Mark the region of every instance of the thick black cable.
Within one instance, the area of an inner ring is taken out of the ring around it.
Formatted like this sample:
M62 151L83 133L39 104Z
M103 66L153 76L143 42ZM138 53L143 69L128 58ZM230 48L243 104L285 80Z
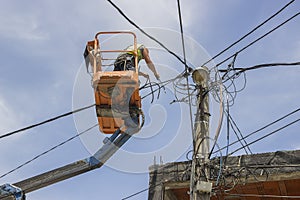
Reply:
M144 192L149 190L153 190L156 186L161 185L166 182L172 181L173 179L178 178L174 176L173 178L167 180L163 180L154 185L151 185L148 187L133 194L123 198L120 200L124 200L129 199ZM222 163L223 162L222 159L222 153L218 144L216 142L216 145L219 150L218 152L220 152L220 168L218 176L216 181L216 185L218 185L219 179L221 175ZM215 140L208 137L206 137L204 138L202 139L208 139ZM188 171L188 169L185 170ZM183 173L185 173L184 171Z
M151 92L147 95L151 94L152 96L151 103L153 103L154 98L154 94L158 89L157 99L159 99L162 87L163 89L164 87L164 85L160 85L159 83L155 82L150 82L148 83L143 86L139 88L140 91L144 89L150 88ZM157 87L157 90L153 90L154 85L155 86Z
M48 150L43 152L29 160L15 168L4 174L0 176L0 179L14 172L23 167L36 160L42 156L49 153L50 152L61 146L85 133L98 126L98 124L95 125L75 135L61 143L55 146L54 146Z
M140 90L150 87L151 92L150 93L152 94L152 98L151 103L152 104L154 100L154 95L153 88L151 80L150 82L150 78L149 75L144 85L138 89ZM156 84L156 83L152 83L154 84ZM159 86L157 83L158 86L159 88Z
M296 109L295 110L272 122L258 129L257 130L250 133L244 137L242 137L243 140L263 130L280 121L290 116L295 113L300 111L300 108ZM239 142L238 140L234 142L233 142L230 144L228 145L231 146ZM220 148L220 150L223 150L227 148L227 146ZM218 152L219 151L215 151L214 153L213 151L213 154Z
M300 121L300 117L299 119L295 120L292 122L284 126L279 128L274 131L272 131L272 132L265 135L247 144L247 146L249 146L263 139L272 135L277 132L294 124L295 123ZM229 155L231 155L238 151L242 149L244 147L240 148L239 148L230 153Z
M231 115L229 113L230 123L232 128L237 137L241 144L245 149L245 151L248 155L246 148L247 146L247 148L251 154L253 154L250 148L247 144L247 141L244 139L243 140L246 145L245 147L242 142L242 139L239 138L241 137L242 138L244 138L240 130L236 123L233 119ZM240 137L238 136L238 135L235 130L234 127L237 129L237 130L240 135ZM233 124L234 126L233 128Z
M293 66L300 65L300 62L294 62L290 63L267 63L256 65L251 67L243 68L236 68L230 69L230 71L235 70L233 71L237 70L237 72L230 77L240 74L238 73L240 73L251 70L263 68L278 66ZM227 68L226 70L219 69L221 70L217 70L220 72L224 72L226 73L228 72Z
M181 11L180 0L177 0L178 13L179 19L180 28L181 36L182 48L183 50L184 64L187 71L188 69L186 62L186 58L185 45L184 39L183 28L182 20Z
M260 37L244 47L238 51L234 54L225 59L216 65L217 68L219 66L230 59L236 55L236 53L239 53L245 50L257 42L273 32L288 22L296 17L300 14L300 12L297 13L288 19L277 26L266 33Z
M164 180L154 185L150 185L150 186L142 190L140 190L140 191L128 196L121 199L122 200L130 199L131 198L146 191L150 190L156 187L157 186L162 184L168 181L170 181L174 179L175 178L172 178L168 180Z
M226 137L227 141L226 156L226 157L228 156L229 148L229 143L230 137L229 139L230 125L230 119L229 117L230 113L230 109L228 97L227 95L227 103L226 107L227 106L226 110L227 116L227 139Z
M180 0L177 0L178 13L181 35L182 48L183 54L184 59L185 73L189 73L189 67L187 66L186 59L186 55L185 46L184 37L183 28L181 12ZM192 108L191 101L191 97L190 93L189 86L188 76L185 76L186 80L186 82L188 90L187 89L188 95L189 112L190 118L190 124L193 137L193 142L195 146L195 134L193 126Z
M149 187L147 188L146 188L142 190L131 195L124 198L121 199L124 200L125 200L133 197L144 192L149 190L151 188ZM156 186L162 184L160 183L158 184L154 185Z
M133 194L123 198L120 200L124 200L129 199L137 195L149 190L151 191L151 190L155 189L156 186L161 185L167 182L169 182L173 180L179 178L175 176L172 177L172 178L165 180L163 180L159 182L154 185L151 185L148 187ZM186 169L182 172L185 173L188 171L189 171L187 167ZM221 156L223 155L220 152ZM217 143L217 147L219 147L218 145ZM190 166L186 166L188 167Z
M195 146L196 143L195 142L194 140L195 145L194 143L194 155L196 158L196 154L195 152L199 152L199 150L203 141L208 138L208 139L212 139L208 137L202 137L200 142L199 142L198 146ZM204 98L209 94L209 90L207 91L206 91L202 94L198 94L201 95L201 99L199 100L201 100L198 104L198 108L200 108L204 102ZM197 112L196 118L195 121L199 121L200 113ZM211 140L213 140L215 145L217 144L217 141L213 139Z
M154 41L167 51L169 53L178 59L181 63L185 64L185 63L177 54L170 50L162 43L152 36L147 33L135 23L129 18L126 15L119 7L110 0L106 0L125 18L131 25L133 25L135 27L145 35L149 38Z
M296 0L292 0L278 11L271 16L263 22L257 26L249 32L236 41L220 52L213 57L202 65L202 66L208 63L218 57L222 54L226 52L228 50L235 45L240 42L248 36L254 32L269 21L276 16L285 9Z
M229 125L230 123L231 128L234 132L238 140L235 142L240 142L240 143L245 150L246 154L248 154L248 151L247 150L248 149L251 154L253 154L249 146L248 147L247 144L247 143L239 128L233 118L230 114L230 113L225 111L229 120ZM212 155L214 148L212 148L210 152L209 157ZM237 133L235 129L239 132L239 136ZM229 128L229 127L227 127L227 132ZM226 148L229 147L227 144ZM246 145L246 146L243 143L243 141ZM230 109L228 108L227 108L228 110ZM248 148L246 150L246 147ZM228 124L226 125L228 126ZM228 105L228 102L227 103Z
M268 63L256 65L251 67L243 68L234 68L229 70L232 71L237 71L234 73L229 77L226 78L228 79L223 80L223 84L224 83L238 76L242 73L246 74L244 73L247 71L263 68L275 67L285 66L296 66L300 65L300 62L295 62L291 63ZM219 69L221 70L217 70L222 73L225 72L226 74L228 73L228 69ZM244 89L244 88L245 87L241 88Z
M183 72L182 73L178 75L174 78L167 80L161 82L156 84L156 85L160 86L156 89L155 89L149 93L142 97L140 98L143 99L151 95L157 91L160 91L162 87L163 89L164 87L172 82L173 82L177 79L181 78L183 75L184 77L185 71ZM148 87L144 87L144 86L139 89L141 90L145 88L146 88Z
M87 109L92 107L96 105L94 104L89 106L88 106L69 112L63 114L46 120L29 126L23 128L7 133L0 136L0 139L16 134L23 131L28 130L41 125L51 122L56 120L70 115Z
M237 133L233 126L233 124L230 119L229 123L231 128L235 134L242 147L244 148L246 154L248 155L249 154L246 148L246 146L245 146L240 138ZM247 146L248 148L250 147L248 146Z
M157 82L158 88L155 89L150 92L142 97L140 98L143 99L151 95L153 95L157 90L160 94L161 87L162 88L172 82L173 81L169 81L167 82L163 83L165 84L158 84ZM148 87L150 86L148 86L146 87L141 88L144 89Z
M261 194L226 194L225 197L226 199L226 196L229 196L230 199L230 196L236 199L236 198L240 199L241 198L256 198L263 199L267 198L272 199L270 198L277 199L277 198L284 199L300 199L300 196L297 196L293 195L295 196L281 195L277 195Z

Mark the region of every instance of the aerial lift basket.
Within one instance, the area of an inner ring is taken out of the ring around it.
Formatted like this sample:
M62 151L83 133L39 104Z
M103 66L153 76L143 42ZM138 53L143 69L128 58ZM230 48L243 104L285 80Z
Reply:
M106 134L112 134L118 129L127 126L124 123L124 119L129 117L136 116L141 114L141 98L139 94L138 64L137 55L137 43L136 36L134 33L127 31L116 31L112 32L98 32L95 36L95 40L87 42L86 51L86 58L89 62L91 67L92 83L94 90L96 110L100 131ZM101 49L102 45L100 41L101 35L107 35L114 36L121 34L125 34L133 37L132 44L134 48L132 50L108 49ZM114 62L116 58L111 58L111 55L115 55L117 53L121 54L128 53L134 56L135 70L128 70L120 71L107 71L108 65L102 63ZM137 126L141 126L139 116L138 118Z

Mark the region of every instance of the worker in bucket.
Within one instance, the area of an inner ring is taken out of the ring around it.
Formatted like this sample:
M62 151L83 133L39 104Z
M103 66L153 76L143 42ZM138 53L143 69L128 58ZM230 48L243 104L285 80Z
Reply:
M135 59L133 51L134 51L134 47L135 46L131 45L124 50L129 51L131 52L126 52L122 53L119 55L114 63L114 71L133 70L135 70ZM160 80L160 77L156 70L156 69L149 55L149 51L144 45L140 44L137 45L137 50L138 62L138 64L140 60L144 59L148 67L153 73L157 80ZM139 72L139 75L146 77L144 78L149 78L149 75L142 72Z

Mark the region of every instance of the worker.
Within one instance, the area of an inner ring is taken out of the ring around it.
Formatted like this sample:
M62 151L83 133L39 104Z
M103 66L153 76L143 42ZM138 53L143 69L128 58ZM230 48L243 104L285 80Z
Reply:
M114 64L114 71L133 70L135 70L135 58L133 53L134 49L133 44L125 49L127 51L132 51L132 53L130 52L121 53L117 58ZM144 59L148 67L153 73L157 80L160 80L160 77L156 70L156 69L149 55L149 51L144 45L140 44L137 45L137 50L138 62L138 64L140 60ZM144 78L149 78L149 75L142 72L139 72L139 75L146 77Z

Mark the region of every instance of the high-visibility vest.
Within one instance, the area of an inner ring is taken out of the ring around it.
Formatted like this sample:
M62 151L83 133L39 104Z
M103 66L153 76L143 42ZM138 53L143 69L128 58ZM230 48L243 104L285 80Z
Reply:
M143 51L145 47L145 46L141 44L137 44L137 50L138 62L143 59L144 59L143 52ZM133 55L134 54L133 50L134 52L134 46L132 45L128 47L124 50L131 51L124 54L127 54Z

